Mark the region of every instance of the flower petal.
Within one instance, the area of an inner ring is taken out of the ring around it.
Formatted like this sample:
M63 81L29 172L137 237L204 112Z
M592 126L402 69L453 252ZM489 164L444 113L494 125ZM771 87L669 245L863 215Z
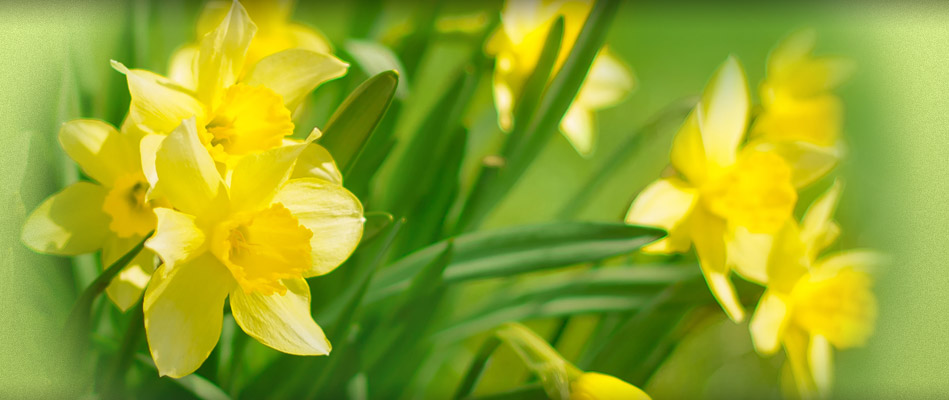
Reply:
M169 68L168 77L173 81L185 88L192 90L196 88L194 72L194 64L199 50L197 46L193 45L189 45L180 48L174 52L169 63Z
M728 265L744 278L760 284L765 284L768 279L768 265L771 248L774 238L772 234L750 232L747 228L740 226L728 228L726 236L727 260Z
M126 138L119 133L115 128L106 122L89 119L71 120L63 124L59 133L59 141L65 151L73 160L77 162L84 172L97 181L106 185L110 185L120 176L133 172L138 169L137 154L129 152Z
M596 138L595 117L592 111L580 104L575 102L567 111L560 123L560 129L569 142L579 154L585 157L590 155L595 145Z
M695 205L698 198L697 191L686 183L676 178L667 178L658 180L643 189L634 201L629 210L625 219L626 223L639 225L656 226L664 229L669 233L666 237L647 246L643 250L652 253L668 254L674 252L683 252L688 250L691 243L688 233L688 229L684 226Z
M602 47L594 60L589 72L580 89L575 102L581 104L586 108L593 110L611 106L620 102L634 89L635 83L632 72L626 64L610 51L608 47Z
M808 349L810 340L806 333L796 328L789 327L785 335L784 344L787 356L787 361L791 368L798 396L803 399L810 399L817 398L815 384L808 359Z
M736 58L730 56L715 74L704 91L700 105L698 119L703 143L707 159L714 167L723 167L731 165L735 161L738 148L744 136L748 120L749 106L749 94L744 71Z
M282 97L287 108L292 110L314 89L325 82L346 75L348 64L331 55L302 49L289 49L265 57L258 62L247 75L245 82L250 85L262 85L274 91Z
M149 192L156 187L158 180L158 176L156 168L156 160L157 154L162 142L166 136L157 134L150 134L143 136L139 144L140 145L141 165L144 174L150 186Z
M163 261L170 268L187 261L200 254L205 249L206 239L205 233L195 225L195 217L167 208L154 208L157 219L157 227L153 236L147 240L145 245L159 256Z
M294 39L292 41L296 43L296 47L305 49L317 52L329 54L333 52L332 45L330 41L318 30L298 24L290 24L287 28L287 34Z
M205 253L198 258L172 268L168 265L162 265L155 272L146 290L144 301L144 323L150 352L160 375L179 378L194 372L205 360L218 342L221 332L224 301L234 282L226 268L211 253Z
M21 238L26 245L35 251L60 255L75 255L91 252L101 248L109 232L108 226L110 218L102 209L104 199L108 192L106 188L90 182L80 181L49 197L28 216L23 227Z
M143 249L112 281L107 288L106 292L112 302L122 311L126 311L141 299L143 291L156 267L155 255L151 250ZM102 263L104 268L115 262L141 241L142 237L121 238L110 235L103 246L102 255Z
M314 177L322 179L338 184L342 185L342 176L334 160L329 152L323 147L315 143L309 143L299 156L290 179L309 177Z
M252 22L243 6L237 1L233 1L227 15L223 18L215 29L204 36L200 43L195 73L196 77L196 91L199 99L214 109L225 89L236 82L244 66L245 59L248 48L257 30L256 25Z
M279 191L273 200L274 203L281 203L296 217L303 226L313 232L311 243L313 262L312 269L303 275L307 277L329 273L347 259L357 246L362 236L364 219L362 206L357 198L342 186L316 178L303 178L289 181Z
M277 147L263 152L246 155L240 159L231 176L230 198L234 213L244 210L255 210L267 205L274 195L277 189L289 178L297 158L307 145L302 143Z
M204 120L205 111L202 104L185 90L170 80L148 71L135 69L131 70L118 62L112 61L113 68L127 76L130 94L132 99L129 112L129 121L144 133L151 133L166 134L179 126L184 119L195 117L199 120Z
M738 298L734 287L729 277L729 270L726 263L726 248L724 240L725 229L724 221L711 215L701 208L697 208L690 219L690 229L692 238L703 274L712 293L730 319L736 322L741 322L744 318L744 310Z
M792 169L792 182L796 188L804 187L823 177L835 167L841 157L840 150L832 147L819 146L811 143L800 141L756 141L755 143L751 143L745 147L746 151L774 152L783 158Z
M842 187L841 181L837 180L830 188L810 205L802 219L800 230L801 239L807 249L810 259L815 259L819 252L831 244L839 233L837 225L833 220L833 215L836 209Z
M755 348L760 354L765 355L773 354L778 348L781 342L782 335L789 318L789 309L788 305L782 297L772 291L765 291L759 301L756 309L750 321L750 330Z
M202 215L203 211L219 203L219 196L226 196L222 180L210 155L198 138L194 118L185 121L163 140L157 152L155 165L158 178L157 187L175 208L192 215Z
M310 314L310 291L305 279L292 279L283 281L288 290L283 294L264 295L257 293L246 293L237 286L232 290L230 300L233 315L240 328L263 344L285 353L297 355L328 355L332 347L322 330Z
M815 386L820 398L828 398L832 384L833 378L833 349L829 341L821 335L814 335L811 338L808 350L808 361Z

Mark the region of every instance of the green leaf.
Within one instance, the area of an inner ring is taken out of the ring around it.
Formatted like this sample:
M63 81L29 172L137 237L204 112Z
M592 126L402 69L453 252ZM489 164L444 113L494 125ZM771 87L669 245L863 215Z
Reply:
M363 235L361 239L361 243L365 243L373 239L393 222L393 217L391 214L384 212L375 211L371 212L364 213L365 222L364 225Z
M355 62L361 67L366 74L372 76L388 70L393 70L397 72L401 78L395 93L396 98L403 100L409 95L408 91L409 83L405 68L395 53L386 46L376 42L362 40L350 39L345 42L344 49L353 57Z
M331 117L324 130L320 143L330 151L343 173L344 177L348 174L359 155L388 108L399 81L398 73L390 70L382 72L372 77L363 83L353 91Z
M595 261L621 254L629 253L663 236L663 232L659 229L614 223L574 222L550 223L472 233L460 236L454 240L455 246L453 261L445 270L445 282L452 283L473 279L509 276L537 270ZM443 241L415 252L397 261L377 274L370 288L369 301L378 301L400 292L407 287L412 277L444 251L447 242Z

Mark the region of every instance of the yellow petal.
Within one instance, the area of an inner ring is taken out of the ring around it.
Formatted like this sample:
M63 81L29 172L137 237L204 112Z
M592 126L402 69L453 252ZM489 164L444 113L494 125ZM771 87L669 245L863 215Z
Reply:
M819 397L824 398L828 398L833 380L833 349L827 339L820 335L814 335L811 338L808 350L808 362L812 373L812 377Z
M282 295L278 293L266 295L255 293L248 294L239 288L232 289L230 300L232 312L236 322L246 333L263 344L282 352L297 355L328 355L332 347L322 330L310 314L310 291L305 279L289 279L283 281L288 290Z
M226 88L235 84L244 66L245 57L251 41L257 30L256 25L252 22L243 6L237 1L233 1L227 14L216 28L202 38L197 59L196 78L197 82L196 89L198 97L203 103L211 105L211 109L215 109Z
M211 0L206 3L198 17L196 28L196 37L201 38L215 29L220 25L223 19L227 16L231 6L231 1L227 1Z
M134 171L138 169L137 153L129 151L128 140L109 124L101 121L88 119L81 119L67 122L62 125L59 134L59 141L66 153L92 178L105 185L110 185L119 177Z
M689 115L676 135L674 139L671 154L671 162L674 168L682 174L688 181L694 185L700 185L705 179L707 171L705 152L698 120L699 111L697 106Z
M167 134L181 124L182 120L194 117L200 120L204 120L205 111L203 105L182 88L170 80L148 71L135 69L130 70L120 63L113 61L112 65L114 69L126 75L130 93L132 99L129 112L129 121L135 125L140 131L147 133Z
M298 158L291 176L292 179L310 177L320 178L338 184L342 185L342 176L334 160L328 151L323 147L315 143L309 143Z
M194 72L194 66L198 52L198 47L194 45L188 45L176 50L173 54L169 64L169 68L168 77L173 81L185 88L193 91L196 87Z
M724 240L725 230L724 221L712 215L698 207L690 219L690 231L702 271L712 293L730 319L736 322L741 322L744 318L744 310L738 298L734 287L729 277L729 270L726 264L726 249Z
M807 272L812 260L807 256L806 249L801 241L799 230L796 223L789 221L775 234L767 267L768 280L767 282L769 289L785 294L789 294L798 282Z
M222 180L210 155L198 138L194 119L187 119L163 141L156 154L156 170L158 178L157 186L162 194L167 197L173 207L192 215L201 215L203 211L220 204L219 196L226 195Z
M140 147L141 161L143 172L150 186L150 191L156 187L158 180L158 176L155 164L158 151L162 142L166 136L157 134L148 134L143 137L139 143Z
M659 179L645 188L634 201L625 219L626 223L660 227L668 231L668 236L644 249L653 253L661 253L680 252L688 250L690 243L687 230L683 225L691 213L698 198L697 191L681 180L675 178Z
M332 55L301 49L290 49L273 54L262 59L250 70L244 82L250 85L262 85L274 91L283 98L285 106L289 109L294 109L314 89L325 82L343 76L347 71L348 65Z
M781 295L777 294L772 291L765 291L759 301L756 309L751 319L749 327L755 348L760 354L765 355L773 354L778 348L781 342L784 330L789 318L789 306Z
M793 185L797 188L804 187L823 177L835 167L841 156L840 151L833 147L820 146L802 141L757 141L745 147L745 151L772 152L782 157L791 168Z
M886 257L878 252L871 250L849 250L841 252L833 253L818 261L814 266L811 273L815 275L829 274L833 274L844 268L854 268L859 271L868 272L874 268L885 263Z
M27 246L36 251L60 255L76 255L90 252L100 249L109 232L109 217L102 210L104 199L108 192L106 188L90 182L78 182L51 196L42 203L27 217L22 230L21 239Z
M744 278L760 284L765 284L768 280L768 268L769 257L774 235L765 233L754 233L741 226L728 228L726 236L726 252L728 265Z
M120 310L126 311L141 299L144 290L156 266L154 253L144 248L112 281L106 289L107 295ZM105 242L102 252L102 263L104 268L109 266L125 254L141 241L142 237L120 238L111 235Z
M608 49L608 47L602 47L596 57L579 91L575 102L581 104L585 107L593 110L608 107L616 104L623 100L633 89L635 85L633 75L628 66Z
M311 240L312 259L313 263L310 271L304 273L304 277L322 275L330 272L346 260L355 249L361 239L364 219L362 206L357 198L343 187L333 183L316 178L305 178L288 181L280 190L272 201L282 204L298 219L299 223L314 233Z
M828 190L812 203L802 219L801 226L801 239L806 247L809 256L811 260L815 259L819 252L831 244L839 232L837 226L833 220L833 215L836 209L842 187L841 181L837 180Z
M169 268L191 259L205 251L206 247L206 234L195 225L195 217L167 208L154 208L158 221L156 230L153 236L146 241L146 246L157 254Z
M788 75L806 58L811 54L816 45L816 32L812 29L805 29L794 32L777 44L768 57L767 73L769 77L782 78Z
M333 51L331 42L318 30L298 24L292 24L287 27L287 34L292 38L291 42L296 43L296 47L305 49L321 53L331 54Z
M163 265L156 270L146 290L144 301L144 323L150 352L160 375L179 378L194 372L205 360L218 342L221 332L224 301L230 288L234 286L233 280L225 267L210 252L188 262L174 267Z
M646 400L652 399L647 394L635 386L621 380L612 376L593 372L585 372L570 384L570 400Z
M585 157L590 155L595 145L596 139L595 117L591 110L585 108L580 104L575 102L567 111L560 123L560 129L569 142L579 154Z
M293 145L277 147L260 153L246 155L242 157L231 176L230 199L233 208L232 212L237 212L245 210L257 210L267 205L273 197L277 189L289 178L297 158L306 146L306 144L293 144Z
M804 332L798 329L789 327L785 335L784 341L784 345L787 356L787 361L790 367L794 380L797 394L803 399L812 399L817 398L816 386L813 377L808 359L808 351L810 339Z
M703 143L707 159L714 167L722 167L731 165L735 161L738 148L744 136L748 118L749 108L749 94L744 71L736 58L730 56L714 75L704 91L700 105L698 119Z

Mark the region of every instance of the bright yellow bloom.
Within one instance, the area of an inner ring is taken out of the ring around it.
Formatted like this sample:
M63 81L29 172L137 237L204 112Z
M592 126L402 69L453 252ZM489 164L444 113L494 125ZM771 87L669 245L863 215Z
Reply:
M158 200L146 200L145 194L149 186L141 168L137 135L117 131L113 126L98 120L83 119L66 122L59 131L59 141L65 151L82 169L86 174L97 182L80 181L49 197L28 216L22 231L22 241L36 251L60 255L77 255L102 249L102 264L107 267L126 253L155 228L157 220L151 208L162 203ZM109 297L121 310L126 310L138 301L151 273L155 268L155 255L149 251L143 251L119 273L106 290Z
M527 79L536 67L549 30L559 16L564 16L564 36L551 76L560 69L573 46L591 8L590 1L537 0L533 1L507 1L502 11L502 28L497 31L487 44L486 51L496 58L493 83L494 96L500 126L505 130L510 130L514 124L514 109ZM581 155L589 155L595 147L596 132L594 111L614 105L631 92L634 86L634 78L628 67L604 46L595 58L590 70L577 95L561 122L560 129L571 144Z
M255 23L258 29L247 49L245 66L251 66L267 56L289 49L299 48L319 53L332 54L332 46L328 39L318 30L289 21L295 1L289 0L266 1L260 0L241 0L249 16ZM170 78L186 87L193 87L192 66L201 44L190 44L174 52L171 61L169 71ZM229 1L208 1L198 19L196 37L201 38L215 30L226 17L232 5Z
M295 162L308 143L277 147L241 159L226 181L221 177L210 154L201 142L194 119L188 119L161 142L156 153L155 165L160 189L174 208L156 208L158 222L155 234L145 244L165 262L156 271L146 290L144 305L145 325L150 351L161 375L180 377L191 373L202 364L214 347L220 335L224 300L229 297L232 313L239 326L248 334L264 344L282 352L299 355L324 355L330 352L330 343L310 315L310 293L305 278L329 273L349 257L361 238L364 219L361 205L357 198L337 183L314 177L290 179Z
M648 400L651 398L647 394L640 389L615 377L594 372L587 372L582 374L571 383L571 387L570 400Z
M190 85L183 85L148 71L131 69L113 61L113 67L127 76L132 99L130 110L126 123L130 128L149 135L164 135L174 129L185 119L194 117L203 143L223 170L232 170L242 157L282 146L294 130L291 111L315 88L324 82L344 75L349 66L331 55L298 48L281 51L267 56L252 64L247 62L248 51L258 29L239 2L234 1L226 15L214 30L204 36L193 58ZM143 141L143 158L146 175L154 185L153 154L160 137L146 137Z
M764 111L758 116L752 131L753 136L775 141L788 140L804 141L821 146L836 146L842 127L842 105L840 99L830 91L846 80L854 67L849 60L832 57L816 57L812 55L816 42L816 33L812 30L805 30L791 35L775 47L768 60L767 77L759 88Z
M813 181L833 167L836 158L801 142L772 143L760 142L744 143L749 111L749 96L744 72L736 59L730 57L715 74L706 88L700 102L691 113L675 138L671 154L671 162L680 175L661 179L647 186L634 201L626 217L627 223L662 227L669 232L667 237L645 247L643 251L664 254L687 251L694 243L702 270L712 292L730 318L738 322L744 318L744 312L729 277L732 268L750 280L762 282L766 279L765 264L771 237L790 219L797 199L797 189Z
M800 227L790 220L776 240L768 265L769 282L749 326L757 351L762 354L773 354L783 343L795 384L795 392L803 398L827 397L832 379L832 348L847 348L863 345L871 334L876 317L876 301L871 290L872 279L865 269L878 261L879 256L869 251L848 251L835 253L818 259L817 255L835 240L840 230L831 218L840 192L840 185L836 184L814 203L807 212Z

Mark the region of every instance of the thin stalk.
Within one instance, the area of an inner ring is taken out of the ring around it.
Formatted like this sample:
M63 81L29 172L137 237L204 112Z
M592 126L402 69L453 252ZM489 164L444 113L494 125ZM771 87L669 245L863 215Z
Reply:
M479 351L473 360L468 371L457 390L454 399L459 400L469 398L473 392L476 385L489 359L493 353L499 346L501 342L495 336L491 336L483 343Z

